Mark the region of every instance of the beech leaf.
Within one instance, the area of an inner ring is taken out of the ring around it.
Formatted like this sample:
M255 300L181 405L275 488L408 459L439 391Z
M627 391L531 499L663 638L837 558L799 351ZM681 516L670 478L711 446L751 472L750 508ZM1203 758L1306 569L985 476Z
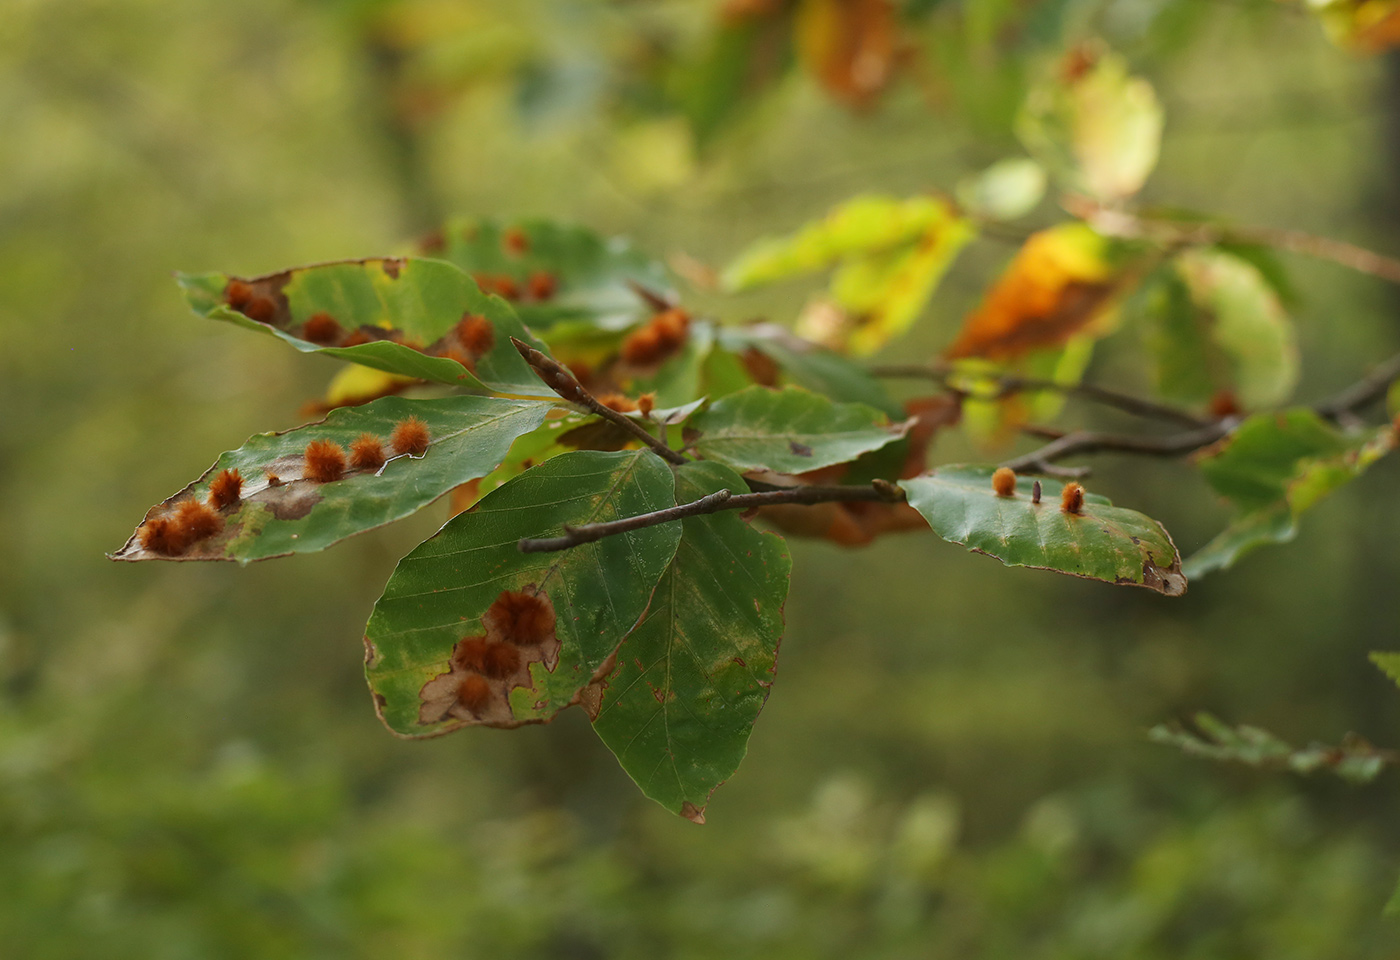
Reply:
M756 386L725 396L689 420L688 427L698 433L693 445L700 457L724 463L738 470L769 470L781 473L799 473L850 461L902 438L908 429L908 422L892 425L881 411L858 404L838 404L821 395L794 386L777 390Z
M791 562L782 538L755 530L734 512L685 519L676 556L661 580L644 619L619 647L616 670L601 682L594 729L646 795L672 811L699 822L712 791L735 771L745 754L752 727L767 698L774 674ZM741 477L720 464L699 461L676 469L677 501L688 502L723 488L737 494L749 491Z
M482 499L472 511L459 514L400 561L366 625L366 673L380 716L392 732L408 737L435 736L470 724L506 727L547 720L579 698L598 673L606 671L620 642L636 625L675 552L682 532L678 524L661 524L554 553L522 553L519 539L560 534L565 526L613 520L675 505L671 467L649 450L613 452L577 451L560 455L512 479Z
M488 474L503 460L515 439L538 428L552 405L541 401L462 396L435 399L384 398L364 405L332 410L324 420L283 432L256 435L238 449L224 453L204 475L148 512L143 524L112 559L236 560L243 562L321 550L349 536L407 517L460 484ZM243 481L234 502L217 510L219 531L195 540L173 555L142 546L145 525L171 515L183 502L205 502L213 482L225 470L236 470ZM306 451L312 441L331 441L345 454L345 469L342 478L323 483L308 476ZM396 426L411 417L419 418L428 430L427 452L412 457L395 450L391 441ZM387 462L357 468L352 461L355 442L365 434L378 440Z
M1012 497L1001 497L993 488L991 467L945 467L923 476L899 481L912 505L940 537L994 557L1009 566L1028 566L1111 583L1142 586L1171 597L1184 594L1187 584L1175 546L1165 529L1156 521L1135 511L1112 506L1105 497L1086 495L1079 513L1070 513L1062 508L1060 484L1043 480L1041 503L1032 503L1033 481L1019 477Z
M1299 516L1324 497L1356 477L1396 446L1396 430L1389 424L1345 434L1308 409L1299 408L1273 413L1261 413L1247 419L1226 437L1199 456L1198 465L1208 482L1236 507L1237 514L1228 527L1188 559L1184 569L1192 577L1232 566L1242 555L1263 544L1288 542L1296 536Z
M553 396L510 343L511 336L544 350L503 299L485 295L461 269L441 261L409 258L348 261L296 268L257 278L242 279L219 273L177 276L188 303L197 314L273 335L303 352L317 352L386 372L440 383L484 388L498 393L534 397ZM455 330L469 316L483 318L467 343Z

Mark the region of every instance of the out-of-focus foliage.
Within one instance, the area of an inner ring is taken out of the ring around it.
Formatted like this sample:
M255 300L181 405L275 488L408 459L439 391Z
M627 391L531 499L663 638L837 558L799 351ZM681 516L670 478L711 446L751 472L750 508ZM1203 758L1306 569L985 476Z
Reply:
M781 662L783 689L769 701L750 757L700 830L651 807L576 715L547 727L402 745L366 712L359 632L395 560L439 525L444 512L354 539L326 555L244 570L110 565L99 556L129 532L132 510L178 487L255 431L297 426L305 399L324 396L333 366L221 325L192 323L170 296L169 271L226 268L247 276L320 259L383 254L457 213L494 218L532 213L591 225L703 266L862 192L904 197L955 183L1016 150L1009 128L1032 75L1090 26L1153 81L1171 121L1145 200L1332 234L1384 249L1392 234L1368 185L1383 182L1381 61L1340 57L1312 21L1271 0L1009 4L994 0L903 4L898 25L928 55L900 68L872 105L854 116L799 65L786 11L757 40L723 119L698 138L679 95L726 22L714 4L405 3L396 34L372 29L395 3L19 0L0 31L0 223L0 522L9 543L0 594L0 937L32 957L646 956L1391 957L1396 930L1378 915L1400 856L1393 773L1358 791L1324 777L1305 782L1186 760L1141 739L1142 729L1208 704L1300 743L1359 730L1383 743L1400 722L1394 687L1363 660L1369 649L1393 649L1396 518L1384 505L1395 465L1384 461L1318 506L1293 550L1269 551L1180 601L1002 568L924 536L853 554L801 543ZM1299 287L1300 398L1325 396L1396 346L1391 313L1370 280L1290 259ZM705 374L729 377L754 343L782 380L841 383L850 402L892 403L857 366L758 328L733 328ZM1095 490L1142 490L1190 551L1225 523L1188 466L1103 463ZM880 360L936 356L1007 257L969 249L924 324ZM1122 336L1095 348L1093 375L1126 386L1151 382ZM804 297L780 286L752 294L751 316L793 317ZM971 457L954 431L941 432L939 459ZM1119 425L1070 406L1071 423Z

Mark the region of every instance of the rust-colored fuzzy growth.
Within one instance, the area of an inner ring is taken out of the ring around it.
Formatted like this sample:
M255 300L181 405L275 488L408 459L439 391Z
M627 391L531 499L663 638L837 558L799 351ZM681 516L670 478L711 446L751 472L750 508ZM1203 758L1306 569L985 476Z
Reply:
M489 352L494 344L494 328L490 321L483 316L465 313L455 328L457 340L468 353L475 357L479 357Z
M163 516L151 519L142 525L138 533L138 539L143 549L168 556L180 555L189 547L189 538L183 527L170 517Z
M458 702L473 714L479 715L490 703L492 696L491 686L485 678L475 673L469 673L461 680L457 693Z
M254 297L254 292L251 285L242 280L232 279L227 284L224 291L224 300L233 309L241 311Z
M1001 467L994 472L991 479L993 490L998 497L1009 498L1016 496L1016 474L1011 468Z
M646 366L658 363L677 351L685 342L689 324L689 314L678 308L672 308L656 315L644 326L634 331L624 340L620 352L623 361L634 366Z
M490 638L523 646L538 646L554 636L556 617L553 607L547 598L532 593L504 591L482 616Z
M386 458L382 443L379 438L369 433L363 433L351 444L350 453L350 465L357 470L376 470L386 462Z
M509 642L491 640L484 636L465 637L453 648L452 663L455 669L479 673L493 679L504 679L517 671L521 662L520 650Z
M400 454L409 454L413 456L422 456L428 449L431 438L430 432L426 423L418 417L409 417L396 424L392 433L391 442L395 451Z
M540 270L531 274L526 283L526 294L529 299L536 301L545 301L551 299L557 291L557 279L552 273Z
M238 503L240 499L243 480L240 473L237 469L225 469L218 474L212 482L209 490L208 501L210 505L217 509L223 509Z
M336 443L326 440L313 440L305 448L305 477L323 483L330 482L340 479L346 467L345 451Z
M345 335L345 331L337 321L329 314L325 312L319 312L312 315L303 325L302 338L307 341L321 345L334 345L340 343Z
M625 413L634 412L639 409L638 403L625 395L618 393L610 393L598 397L599 403L615 411Z
M519 227L512 227L503 232L502 239L502 246L505 252L513 256L522 256L530 251L530 239L524 230Z
M182 501L177 508L175 518L190 542L198 541L223 531L224 521L204 502L192 499Z
M247 317L261 323L271 323L276 315L277 309L276 303L270 297L256 296L249 300L239 309Z
M1062 494L1061 508L1064 513L1075 515L1082 514L1085 490L1082 485L1072 482L1065 485Z

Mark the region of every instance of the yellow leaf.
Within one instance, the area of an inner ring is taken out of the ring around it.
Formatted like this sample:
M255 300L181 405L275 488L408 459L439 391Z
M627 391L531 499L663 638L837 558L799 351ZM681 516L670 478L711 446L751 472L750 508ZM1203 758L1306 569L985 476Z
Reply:
M1338 45L1366 54L1375 54L1400 45L1400 0L1309 0L1309 5L1319 14L1330 38Z

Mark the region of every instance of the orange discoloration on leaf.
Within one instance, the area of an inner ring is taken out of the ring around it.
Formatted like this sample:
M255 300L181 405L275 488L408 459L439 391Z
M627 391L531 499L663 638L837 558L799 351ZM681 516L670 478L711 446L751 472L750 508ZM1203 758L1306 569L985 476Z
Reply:
M1112 305L1117 287L1104 257L1104 242L1094 234L1077 224L1036 233L1028 240L977 309L966 320L961 331L944 355L949 359L977 357L1000 361L1011 360L1034 350L1060 346L1105 314Z

